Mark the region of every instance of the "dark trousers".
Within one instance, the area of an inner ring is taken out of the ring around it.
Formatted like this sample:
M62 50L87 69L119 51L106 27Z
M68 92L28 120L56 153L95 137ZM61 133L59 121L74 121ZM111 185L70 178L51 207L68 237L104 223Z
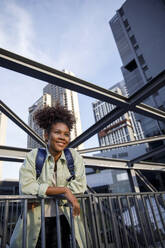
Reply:
M45 220L45 226L46 244L46 248L56 248L57 246L57 238L56 221L56 217L46 217ZM61 238L62 248L70 248L70 227L68 222L65 216L63 215L60 216L61 232ZM37 248L41 248L41 230L39 236L38 241L36 247Z

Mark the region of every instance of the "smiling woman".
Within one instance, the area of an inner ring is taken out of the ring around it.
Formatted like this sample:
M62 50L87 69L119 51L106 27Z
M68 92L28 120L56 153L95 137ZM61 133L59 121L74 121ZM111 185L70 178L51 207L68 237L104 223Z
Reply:
M67 125L61 122L59 122L57 123L52 125L51 131L50 134L46 133L45 134L45 140L48 140L48 144L50 153L55 155L59 152L60 152L65 149L65 147L69 144L70 138L70 133L69 129Z
M20 170L20 190L21 194L28 194L37 195L41 197L48 195L64 194L66 198L70 201L73 207L73 215L76 216L75 223L75 233L77 241L77 245L80 247L86 247L83 224L80 215L80 206L77 199L73 193L84 193L86 189L86 181L85 170L82 158L74 149L69 149L72 155L74 162L74 169L75 177L68 181L68 177L70 177L70 173L67 166L67 161L65 157L64 149L68 146L70 139L70 132L75 122L75 119L72 113L64 107L58 104L54 107L46 107L37 111L34 117L34 119L39 126L44 130L44 136L47 143L46 154L46 158L39 178L36 177L36 170L35 166L38 149L34 149L28 154ZM32 204L29 205L28 214L29 216L27 226L27 247L37 248L41 247L41 234L40 230L41 226L41 221L37 214L41 211L40 206ZM57 247L56 226L56 219L55 204L52 199L45 207L46 248ZM70 241L69 237L70 233L69 218L69 212L65 207L61 207L60 212L61 227L62 247L70 248ZM12 236L10 247L12 248L17 247L21 247L22 239L22 220L20 216ZM35 222L31 223L32 218Z

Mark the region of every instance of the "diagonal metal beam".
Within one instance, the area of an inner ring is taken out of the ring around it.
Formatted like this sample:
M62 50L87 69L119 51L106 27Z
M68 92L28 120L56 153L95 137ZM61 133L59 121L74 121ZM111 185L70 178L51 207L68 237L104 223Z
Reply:
M143 104L144 103L137 105L139 99L139 101L143 100L151 94L153 94L153 90L158 90L159 86L163 87L162 86L162 83L164 86L165 80L165 72L164 70L156 79L151 82L150 81L148 93L147 92L147 86L144 87L144 97L143 94L143 88L139 90L138 91L136 95L135 93L134 97L131 97L131 99L132 100L128 99L128 103L130 101L131 103L121 109L119 108L113 109L116 111L115 116L113 112L111 117L110 113L108 114L87 130L73 141L71 142L70 147L76 147L87 140L87 136L89 138L101 130L100 127L101 125L102 129L113 122L113 121L117 119L119 115L118 115L120 112L120 116L122 115L129 110L134 111L138 113L155 119L156 116L156 120L160 120L164 122L165 122L165 112L154 108L150 106ZM162 80L163 81L160 80L160 76L161 74ZM104 121L104 118L106 118L106 121ZM134 98L135 97L135 101L134 103ZM155 87L154 89L154 85L156 85ZM137 99L137 95L139 96ZM116 116L117 118L114 117Z
M78 146L96 134L108 125L110 124L121 116L125 113L130 110L128 106L124 108L121 108L123 109L117 107L112 111L105 116L93 125L90 127L84 132L72 141L69 146L74 148ZM157 117L156 120L161 120L165 121L165 113L162 111L155 109L157 113ZM153 117L152 112L154 108L150 107L147 104L148 109L150 109L150 112L146 112L148 117ZM143 113L142 106L140 110L140 105L139 107L139 111L135 111L141 114Z
M114 109L109 113L93 125L90 127L84 132L71 142L70 141L69 147L73 147L74 148L76 147L96 134L109 124L117 119L127 111L126 109L116 107L115 109Z
M46 144L42 138L35 132L24 122L6 105L0 100L0 111L2 112L9 118L17 125L22 129L34 139L39 143L44 146L46 146Z
M154 78L148 82L141 88L132 95L130 96L128 101L131 105L135 105L140 103L141 102L145 99L152 95L153 93L157 91L164 86L165 86L165 70L164 70Z
M105 150L109 149L113 149L115 148L131 146L140 144L149 143L154 141L158 141L163 140L165 139L165 135L161 135L159 136L155 136L144 139L132 141L118 144L114 144L105 146L89 148L80 150L77 151L81 154L83 154L93 152Z
M155 108L145 104L138 104L140 105L136 105L136 108L132 107L132 104L131 107L131 111L133 111L139 114L144 115L153 119L158 120L164 122L165 122L165 112L161 110Z
M52 68L31 60L21 56L10 52L1 48L0 49L0 66L35 78L59 86L93 97L99 100L107 102L116 105L120 107L129 107L131 104L133 108L133 102L128 103L128 98L115 93L111 91L90 83L86 81L67 74ZM165 70L160 74L160 78L156 78L159 82L154 90L154 84L155 84L154 80L151 80L150 84L152 84L152 93L162 85L161 78L164 80L165 76ZM143 114L145 115L148 111L143 105ZM141 101L142 99L143 88L138 91L141 96ZM154 108L153 111L153 119L158 117L156 112L154 117ZM138 108L134 106L134 111L138 112ZM150 93L151 95L151 90Z
M153 192L157 192L157 190L149 181L140 170L136 170L135 172L136 176L138 176L140 179L149 189L150 190Z
M139 161L143 161L150 158L155 156L163 152L165 152L165 145L163 145L159 146L159 147L148 152L143 155L140 156L132 160L128 161L128 164L130 167L134 165L132 164L139 162Z
M16 54L10 52L1 48L0 49L0 66L26 75L59 86L78 92L97 99L102 101L106 101L119 106L123 106L127 105L127 98L123 96L116 94L116 93L98 86L94 84L92 84L84 80L77 78L74 76L67 74L63 72L31 60Z
M0 65L6 68L44 81L66 88L76 91L103 101L105 101L118 106L122 108L122 110L119 108L115 110L119 111L116 114L116 119L123 114L132 108L136 112L158 119L158 115L160 120L165 120L165 114L162 110L161 115L157 112L154 113L154 108L152 108L152 113L147 110L144 104L139 109L136 105L138 101L136 96L135 103L132 97L131 103L129 103L128 99L113 92L100 87L80 79L64 73L49 67L15 54L0 48ZM97 133L100 129L99 125L93 125L92 127L96 130L93 132L92 128L87 129L84 133L84 137L83 139L83 133L79 139L79 137L73 142L70 144L74 147L80 144L86 140L93 135ZM153 91L158 89L162 84L159 77L159 84L158 82L156 88L152 87ZM140 100L144 99L143 94L143 88L139 94L141 96ZM165 70L161 74L162 80L164 80L165 74ZM151 84L155 84L154 80L152 80ZM150 93L148 95L152 93L150 89ZM147 95L145 93L145 98ZM126 111L121 111L124 109ZM107 125L105 123L104 127ZM113 117L113 121L115 120Z

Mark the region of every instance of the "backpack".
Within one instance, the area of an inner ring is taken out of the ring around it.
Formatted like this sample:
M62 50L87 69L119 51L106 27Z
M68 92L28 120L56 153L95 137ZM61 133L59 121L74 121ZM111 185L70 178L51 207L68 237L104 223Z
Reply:
M37 180L40 175L42 171L43 166L46 158L47 152L45 148L38 148L38 150L35 162L36 174L36 178ZM67 180L68 182L75 179L74 162L72 155L69 149L65 147L64 152L67 162L68 169L71 175Z

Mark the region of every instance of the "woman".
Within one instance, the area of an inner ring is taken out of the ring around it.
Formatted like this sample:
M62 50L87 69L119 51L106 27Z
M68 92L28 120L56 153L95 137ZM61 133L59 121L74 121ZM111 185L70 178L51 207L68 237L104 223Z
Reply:
M71 112L59 104L54 107L46 107L36 112L34 119L39 126L44 130L44 134L47 145L47 154L42 171L38 179L36 179L36 173L35 162L38 150L39 149L33 149L27 156L20 170L20 194L29 194L36 195L43 197L59 194L63 194L71 203L73 207L73 214L74 218L76 239L79 247L86 247L84 230L80 215L80 206L76 198L72 193L84 193L86 189L86 181L85 170L82 158L74 149L70 149L74 162L75 179L68 182L67 179L71 176L67 166L67 162L64 153L64 149L68 146L70 139L70 131L72 130L75 120ZM32 248L37 248L41 247L41 236L40 232L41 226L41 206L33 204L28 206L27 223L27 247ZM56 247L56 242L55 208L54 201L52 200L45 205L46 241L46 247L50 248L52 247ZM69 227L68 223L69 219L69 208L62 206L60 209L60 213L62 236L63 247L69 248ZM12 234L10 246L12 248L20 248L22 244L22 227L23 221L21 217L20 217Z

